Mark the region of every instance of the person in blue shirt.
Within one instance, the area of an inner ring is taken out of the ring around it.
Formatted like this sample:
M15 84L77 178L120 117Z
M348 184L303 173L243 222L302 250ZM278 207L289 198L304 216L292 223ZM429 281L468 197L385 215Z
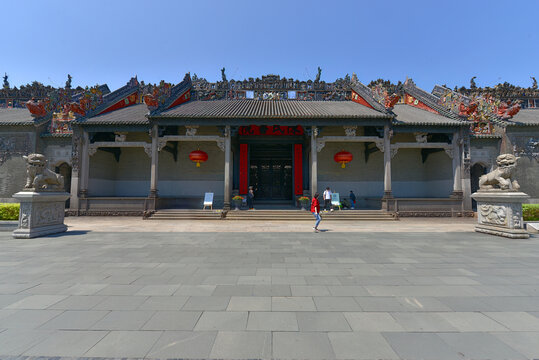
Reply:
M355 209L356 197L352 190L351 189L349 196L351 205L351 209Z

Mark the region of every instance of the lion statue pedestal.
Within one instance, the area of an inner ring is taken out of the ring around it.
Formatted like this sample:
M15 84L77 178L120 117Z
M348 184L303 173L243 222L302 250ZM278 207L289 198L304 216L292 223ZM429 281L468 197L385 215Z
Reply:
M64 232L68 229L64 223L65 205L65 201L69 198L70 194L64 191L64 180L62 176L57 174L46 168L46 160L44 156L40 154L31 154L24 157L27 162L27 181L24 190L13 195L20 203L19 227L13 231L13 238L31 238Z
M481 176L479 183L480 187L479 191L470 196L477 201L478 222L474 231L512 238L529 238L528 232L524 229L524 225L522 215L522 204L530 197L526 194L519 191L520 187L516 181L512 177L518 158L511 154L503 154L497 157L498 168L488 174Z

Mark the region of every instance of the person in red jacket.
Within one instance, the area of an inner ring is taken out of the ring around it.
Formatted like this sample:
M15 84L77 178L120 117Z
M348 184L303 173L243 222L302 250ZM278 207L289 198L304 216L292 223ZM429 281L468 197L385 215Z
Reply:
M320 204L318 200L319 194L320 193L315 193L312 199L311 206L311 211L314 216L316 220L315 225L313 228L315 232L319 232L318 227L319 224L321 220L320 213Z

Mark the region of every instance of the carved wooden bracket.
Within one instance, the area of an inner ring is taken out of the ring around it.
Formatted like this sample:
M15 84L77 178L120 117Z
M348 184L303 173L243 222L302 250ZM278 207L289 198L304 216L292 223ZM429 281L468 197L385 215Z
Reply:
M195 136L199 127L198 125L186 125L186 136Z
M345 135L349 137L356 136L356 134L357 126L343 126L343 127L345 131Z
M319 152L324 148L326 143L325 140L317 140L317 152Z

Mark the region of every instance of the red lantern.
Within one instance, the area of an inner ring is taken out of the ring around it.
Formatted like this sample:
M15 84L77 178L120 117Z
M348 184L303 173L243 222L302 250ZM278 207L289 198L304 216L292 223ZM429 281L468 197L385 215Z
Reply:
M196 167L200 167L200 163L203 162L207 161L208 157L208 155L206 152L199 150L195 150L197 151L192 151L189 155L190 160L194 162L196 162Z
M351 153L344 151L343 151L336 153L334 156L334 161L340 163L342 168L345 168L345 164L350 162L353 160L353 156Z

